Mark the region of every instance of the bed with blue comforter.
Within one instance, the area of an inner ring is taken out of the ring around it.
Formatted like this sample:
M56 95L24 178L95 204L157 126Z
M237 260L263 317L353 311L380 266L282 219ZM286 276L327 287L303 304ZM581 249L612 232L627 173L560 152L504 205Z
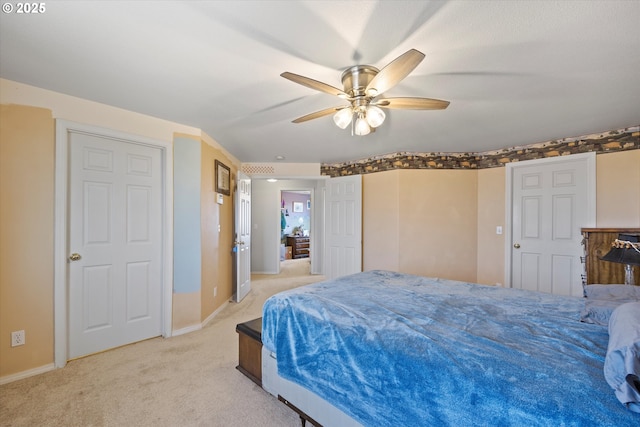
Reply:
M609 337L607 327L579 321L584 299L416 276L385 271L368 271L283 292L268 298L263 309L262 345L277 355L278 375L311 391L366 426L640 426L640 416L619 401L604 376L603 370Z

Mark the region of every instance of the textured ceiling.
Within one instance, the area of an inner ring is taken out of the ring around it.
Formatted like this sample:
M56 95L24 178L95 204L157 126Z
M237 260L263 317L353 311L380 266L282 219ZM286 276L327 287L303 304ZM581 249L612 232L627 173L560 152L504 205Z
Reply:
M639 125L640 116L640 1L273 1L47 1L43 14L2 13L0 17L0 77L200 128L243 162L271 162L281 154L288 162L335 163L400 151L421 152L480 152ZM449 108L441 111L387 110L387 121L374 133L360 138L336 127L330 116L295 125L290 120L315 111L345 104L339 98L307 88L280 77L285 70L340 87L341 70L356 64L369 64L380 68L413 47L427 57L406 79L383 95L428 97L451 101Z

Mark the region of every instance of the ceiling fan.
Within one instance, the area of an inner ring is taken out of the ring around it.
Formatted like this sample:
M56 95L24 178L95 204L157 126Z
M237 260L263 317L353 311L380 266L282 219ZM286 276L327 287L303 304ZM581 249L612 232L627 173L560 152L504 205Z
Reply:
M333 119L337 126L343 129L352 123L352 133L359 135L367 135L374 129L382 124L386 116L382 108L391 109L435 110L446 109L450 101L426 98L410 97L380 98L382 94L394 86L411 73L424 58L424 54L415 49L411 49L394 60L381 70L369 65L355 65L345 70L342 74L341 78L344 90L335 87L307 77L284 71L280 76L309 88L337 96L349 102L349 105L337 106L318 111L295 119L292 123L300 123L333 114Z

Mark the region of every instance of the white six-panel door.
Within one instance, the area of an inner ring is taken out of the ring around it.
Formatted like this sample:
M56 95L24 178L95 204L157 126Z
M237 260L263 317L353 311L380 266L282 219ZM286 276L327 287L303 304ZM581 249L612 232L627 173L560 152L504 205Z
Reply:
M69 166L69 359L161 335L162 331L162 175L162 154L159 148L83 133L70 133Z
M251 179L243 173L239 172L237 182L237 188L235 192L235 238L234 247L236 267L236 282L235 301L239 302L251 291Z
M329 179L326 185L325 202L325 277L330 279L362 271L362 179L360 175L334 178Z
M556 294L582 296L581 274L583 269L579 258L583 255L581 228L592 226L594 217L593 202L589 197L593 190L589 156L576 155L550 162L524 162L511 168L512 174L512 236L511 240L512 276L512 287Z

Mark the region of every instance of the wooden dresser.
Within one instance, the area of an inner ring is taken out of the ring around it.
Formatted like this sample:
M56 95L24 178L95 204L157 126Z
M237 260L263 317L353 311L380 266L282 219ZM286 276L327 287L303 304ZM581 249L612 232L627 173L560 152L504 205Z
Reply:
M292 246L292 259L309 257L309 237L287 236L287 246Z
M605 261L601 261L599 258L605 255L610 250L612 242L617 238L619 233L629 233L636 234L640 233L640 228L581 228L583 236L585 274L583 277L583 284L624 284L625 278L624 265L617 263ZM640 283L640 268L636 267L634 271L636 283Z

